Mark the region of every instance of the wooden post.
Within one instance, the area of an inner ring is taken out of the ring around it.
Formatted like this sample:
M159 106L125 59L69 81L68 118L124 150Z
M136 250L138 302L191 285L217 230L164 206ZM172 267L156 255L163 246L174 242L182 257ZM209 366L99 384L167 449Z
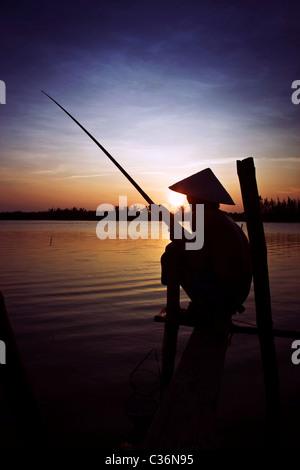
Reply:
M280 441L280 402L279 381L273 329L270 294L267 257L267 251L260 208L260 201L256 182L254 162L252 158L248 158L242 161L237 161L237 169L240 182L242 196L245 213L251 252L256 312L256 319L257 323L265 385L266 409L266 446L270 449L278 449Z
M161 388L162 395L173 377L176 353L179 324L178 318L180 309L180 286L178 276L178 268L175 260L170 260L168 264L167 277L167 297L166 316L164 328L164 333L162 351L162 365Z

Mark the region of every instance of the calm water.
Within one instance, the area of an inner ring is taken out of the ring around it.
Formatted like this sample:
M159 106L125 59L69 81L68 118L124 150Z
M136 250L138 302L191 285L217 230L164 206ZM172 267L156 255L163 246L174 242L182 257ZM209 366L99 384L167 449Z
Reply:
M0 253L1 258L0 285L21 352L45 414L53 429L65 447L105 447L113 438L121 439L133 425L124 411L125 402L132 392L129 382L129 374L153 347L160 355L163 326L153 322L153 317L165 303L165 289L160 282L160 257L168 241L165 237L158 240L99 240L96 235L96 222L2 221L0 225L1 240ZM248 448L259 448L262 434L261 421L264 411L264 392L260 361L259 344L254 336L236 335L227 353L217 429L217 446L229 448L240 441ZM300 224L271 224L265 224L274 327L279 328L300 330L299 302L300 298L299 279ZM300 436L298 429L300 401L300 367L291 363L291 339L276 339L280 377L283 411L284 444L291 448ZM246 311L238 320L255 323L254 299L252 290L245 304ZM188 328L182 328L179 335L179 356L192 330ZM231 431L235 441L226 442L225 429ZM155 359L150 356L147 367L157 370Z

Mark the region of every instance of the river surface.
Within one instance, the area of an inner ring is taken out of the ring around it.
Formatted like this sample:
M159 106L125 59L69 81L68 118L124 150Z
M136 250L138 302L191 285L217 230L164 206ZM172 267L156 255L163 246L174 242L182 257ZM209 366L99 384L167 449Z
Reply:
M99 239L96 234L96 222L70 221L1 221L0 269L0 285L14 332L26 367L35 389L43 411L57 439L64 448L110 448L111 442L125 440L134 425L127 413L139 380L144 388L152 388L159 372L163 331L163 325L152 321L165 303L166 292L160 281L160 258L168 241L165 228L159 239ZM235 335L227 354L216 427L216 449L260 449L263 445L264 389L259 346L256 336ZM300 224L266 223L264 227L268 251L268 263L274 328L300 331L300 291L299 280ZM300 365L293 364L291 360L293 339L276 338L276 347L281 387L283 446L288 449L296 448L300 435L298 424L300 416ZM253 286L245 305L246 311L234 320L255 324L255 309ZM179 331L178 352L179 358L191 332L191 328L183 327ZM148 370L150 379L147 385L147 372L139 377L139 368L133 380L130 374L152 350L140 369ZM182 305L189 301L182 293Z

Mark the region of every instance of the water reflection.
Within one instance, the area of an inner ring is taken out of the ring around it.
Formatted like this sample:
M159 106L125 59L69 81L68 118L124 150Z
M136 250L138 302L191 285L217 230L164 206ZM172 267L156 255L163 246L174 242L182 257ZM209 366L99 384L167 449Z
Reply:
M97 428L102 436L128 425L121 409L129 373L146 354L155 347L160 353L163 327L153 322L153 317L165 303L166 293L160 282L160 258L168 241L168 231L164 227L164 238L130 240L99 240L96 235L96 222L40 222L2 221L0 225L1 237L0 253L1 257L1 286L17 338L42 402L51 415L53 425L62 426L65 432ZM273 318L275 327L300 330L299 301L299 280L300 224L265 224ZM257 340L238 337L228 355L228 364L233 368L260 358ZM246 312L239 318L244 321L256 322L253 288L245 304ZM278 343L279 353L290 363L290 344L286 341ZM179 355L190 335L190 328L180 330L178 349ZM99 406L99 399L106 403L106 412ZM183 294L183 302L187 302L187 298ZM82 413L79 421L77 413ZM117 388L110 388L117 383Z

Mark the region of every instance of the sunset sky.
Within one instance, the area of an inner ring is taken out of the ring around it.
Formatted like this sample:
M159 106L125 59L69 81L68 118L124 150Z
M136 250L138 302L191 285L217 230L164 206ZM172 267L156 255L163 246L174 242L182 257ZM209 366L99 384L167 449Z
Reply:
M0 22L2 46L0 56L0 79L6 83L6 104L0 105L0 189L0 210L43 210L53 207L83 207L94 211L100 203L118 204L119 195L128 197L128 204L145 202L120 172L84 133L53 103L40 90L47 92L85 126L157 203L168 202L168 186L181 179L208 167L212 169L235 201L236 207L224 206L225 210L241 210L240 188L236 171L236 160L252 156L255 161L259 191L263 197L300 197L299 165L300 133L300 106L291 103L292 82L300 79L300 0L287 2L245 1L135 0L59 1L47 2L2 2Z

